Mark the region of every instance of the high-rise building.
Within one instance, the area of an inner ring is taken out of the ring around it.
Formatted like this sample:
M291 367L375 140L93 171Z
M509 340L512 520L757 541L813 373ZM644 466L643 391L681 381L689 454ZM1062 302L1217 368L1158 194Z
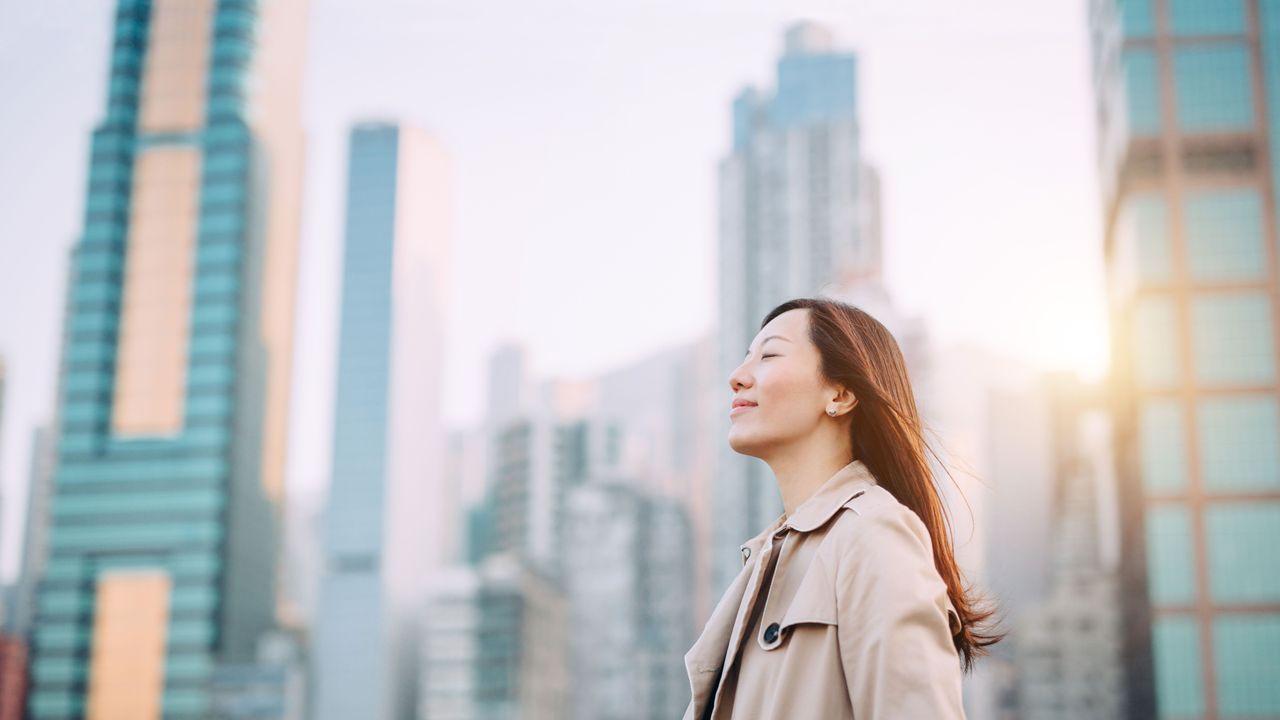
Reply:
M1106 385L1085 385L1069 375L1052 375L1045 384L1049 401L1054 475L1050 550L1037 555L1050 568L1049 591L1044 599L1019 615L1011 638L1017 679L1016 716L1028 720L1119 720L1124 705L1122 668L1120 662L1119 599L1114 566L1103 551L1112 517L1104 511L1115 466L1111 450L1112 424L1105 398Z
M1118 479L1123 530L1121 576L1130 718L1280 717L1280 553L1280 390L1276 348L1280 295L1277 212L1280 189L1280 4L1274 0L1090 0L1090 12L1112 333Z
M252 662L222 665L216 670L211 682L213 714L218 720L302 720L306 717L304 669L302 638L295 633L281 630L269 633L260 638L257 658Z
M485 506L480 512L486 524L477 554L510 553L537 567L539 571L557 583L563 578L564 552L568 495L573 489L585 483L592 472L616 465L621 432L617 426L581 418L557 418L552 416L518 418L498 427L492 438L490 468Z
M159 718L204 717L209 707L208 681L216 665L252 657L257 638L275 622L278 523L283 493L303 144L299 120L306 5L300 0L119 0L115 14L105 117L93 133L83 231L73 256L58 399L59 426L48 557L36 610L29 709L34 718L106 717Z
M633 478L596 476L570 493L566 521L568 540L565 546L571 676L575 678L570 694L572 719L589 720L600 718L658 719L679 717L689 703L689 687L682 657L695 640L693 615L691 529L687 510L677 501L644 493Z
M358 717L385 720L409 717L415 707L417 640L416 621L426 596L425 580L444 558L440 476L444 466L444 436L440 421L443 360L443 311L447 296L447 207L444 155L429 135L403 125L368 122L352 129L350 141L347 214L333 440L333 460L326 521L326 561L315 635L315 711L320 720Z
M689 549L695 569L691 578L695 611L692 620L699 628L709 615L716 597L711 597L709 570L711 514L708 503L715 456L726 438L714 436L711 407L724 400L726 385L716 374L715 335L708 334L692 342L666 348L598 376L598 393L592 415L625 430L625 445L620 448L619 467L635 478L636 486L648 494L673 499L688 508L693 536Z
M564 594L552 581L514 553L499 553L488 556L476 566L455 566L435 577L424 612L420 681L421 697L416 717L425 720L560 720L567 717L568 702L567 641L571 628L567 625Z
M855 86L855 55L835 50L828 30L811 23L796 24L785 32L785 51L777 65L777 87L771 96L748 87L733 101L732 150L720 165L719 318L719 376L725 379L742 360L767 311L791 297L817 295L831 283L852 278L875 279L880 275L879 218L866 204L878 194L878 182L866 174L861 155ZM726 446L721 449L712 490L714 596L719 594L741 567L735 548L782 514L782 504L771 476L762 461L738 455ZM727 437L730 390L725 385L724 402L715 406L717 436ZM861 186L868 177L872 187L867 191Z
M25 636L31 629L35 601L36 582L43 574L47 556L47 534L49 527L49 506L53 473L54 434L49 427L39 427L34 433L31 449L27 504L19 578L14 594L14 604L6 623L12 631Z

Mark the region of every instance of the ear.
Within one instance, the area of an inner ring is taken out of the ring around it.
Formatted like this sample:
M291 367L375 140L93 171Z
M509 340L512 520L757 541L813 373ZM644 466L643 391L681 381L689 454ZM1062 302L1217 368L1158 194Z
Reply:
M857 399L851 391L842 387L836 387L837 392L827 404L828 407L833 407L837 408L836 416L844 415L853 409L857 404Z

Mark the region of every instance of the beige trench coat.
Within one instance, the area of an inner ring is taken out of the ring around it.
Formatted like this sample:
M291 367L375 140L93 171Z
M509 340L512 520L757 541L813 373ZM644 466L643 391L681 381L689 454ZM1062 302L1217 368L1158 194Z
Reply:
M930 538L922 520L880 486L862 462L854 460L835 474L787 519L785 515L741 547L744 565L719 602L698 639L684 657L693 696L683 720L729 720L729 705L733 718L857 720L965 718L961 700L961 665L951 638L960 622L933 562Z

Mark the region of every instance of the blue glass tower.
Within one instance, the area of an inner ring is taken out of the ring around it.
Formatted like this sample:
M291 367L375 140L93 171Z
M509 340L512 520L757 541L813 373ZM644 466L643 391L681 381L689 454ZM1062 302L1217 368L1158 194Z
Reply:
M441 484L443 440L440 425L443 311L447 277L447 201L443 154L429 135L404 125L371 122L356 126L350 136L341 316L333 438L333 463L325 528L326 560L313 648L316 720L363 718L377 720L413 717L416 706L418 638L417 620L425 608L427 576L444 562L444 528L449 526Z
M209 679L218 663L251 661L258 636L274 624L277 529L283 484L302 144L297 105L305 5L294 0L120 0L114 20L106 115L93 134L83 232L73 253L60 383L56 470L50 511L49 552L35 607L30 713L34 718L125 717L204 718L209 706Z

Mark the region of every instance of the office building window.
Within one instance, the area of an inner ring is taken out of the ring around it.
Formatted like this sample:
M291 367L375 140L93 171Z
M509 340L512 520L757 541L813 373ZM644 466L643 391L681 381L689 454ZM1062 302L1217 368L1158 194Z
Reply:
M1166 399L1149 399L1142 402L1139 421L1141 468L1144 488L1148 494L1174 494L1184 491L1186 486L1186 451L1184 414L1178 401Z
M1152 623L1153 658L1155 667L1158 716L1162 718L1196 717L1204 714L1203 672L1198 627L1194 617L1158 617Z
M1152 0L1120 0L1119 4L1123 30L1125 38L1133 38L1150 37L1155 33L1153 6Z
M1240 502L1213 502L1205 512L1205 527L1208 555L1210 595L1215 604L1244 604L1280 602L1280 530L1280 501L1270 501L1251 504Z
M1273 717L1280 715L1280 636L1280 615L1267 613L1216 617L1213 624L1213 636L1218 712L1220 718Z
M1280 404L1273 394L1237 397L1207 397L1198 401L1198 422L1202 476L1206 490L1211 492L1232 491L1264 491L1280 489Z
M1178 328L1174 300L1168 297L1143 297L1137 301L1134 312L1134 330L1133 335L1135 342L1136 375L1139 383L1147 387L1162 387L1177 384L1179 377L1179 357L1177 347Z
M1163 196L1152 192L1133 196L1125 203L1136 247L1139 278L1145 282L1170 282L1174 276L1171 246L1168 229L1167 204Z
M1189 513L1186 507L1180 504L1162 504L1148 509L1146 515L1146 550L1148 565L1148 588L1152 605L1183 605L1193 603L1195 594L1195 580L1192 530Z
M1251 279L1264 276L1266 264L1263 224L1263 207L1258 192L1253 187L1221 190L1205 190L1188 193L1185 202L1185 224L1190 274L1196 279L1209 281Z
M1261 293L1217 293L1201 295L1192 299L1191 316L1195 378L1201 383L1217 385L1270 383L1274 376L1274 359L1270 302L1267 296Z
M1161 127L1160 88L1157 56L1153 50L1131 48L1125 50L1123 58L1127 103L1129 131L1136 135L1146 135L1159 134Z
M1178 124L1183 130L1197 132L1234 131L1246 131L1252 128L1254 111L1249 58L1246 45L1234 43L1215 43L1184 46L1175 49L1173 61Z
M1169 10L1172 30L1175 35L1185 36L1190 35L1238 34L1246 32L1246 18L1243 0L1170 0Z

